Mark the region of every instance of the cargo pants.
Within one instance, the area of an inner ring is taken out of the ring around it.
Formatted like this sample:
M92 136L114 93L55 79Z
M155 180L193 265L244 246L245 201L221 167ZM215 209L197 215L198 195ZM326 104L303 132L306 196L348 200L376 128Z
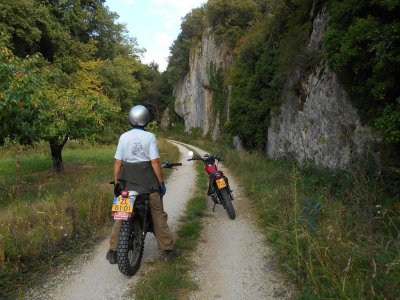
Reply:
M154 192L149 195L149 200L151 213L154 227L154 231L158 246L159 250L173 250L173 238L168 226L167 221L168 216L163 207L163 201L160 196L159 192ZM110 244L110 250L117 250L119 234L121 226L121 220L115 220L114 224L111 231Z

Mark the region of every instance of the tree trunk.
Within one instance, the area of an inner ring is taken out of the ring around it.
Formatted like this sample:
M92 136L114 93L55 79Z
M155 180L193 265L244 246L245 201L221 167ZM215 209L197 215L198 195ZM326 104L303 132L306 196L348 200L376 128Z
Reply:
M66 135L62 143L60 145L57 138L53 138L49 140L49 141L53 163L53 168L56 172L60 172L63 171L62 152L62 150L68 139L68 135Z

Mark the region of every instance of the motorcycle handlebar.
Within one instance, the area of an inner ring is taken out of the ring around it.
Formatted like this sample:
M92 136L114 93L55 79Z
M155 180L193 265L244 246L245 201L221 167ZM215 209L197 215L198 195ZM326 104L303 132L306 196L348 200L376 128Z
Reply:
M163 168L171 168L179 166L182 166L182 163L173 163L166 161L167 162L163 162L161 166Z
M213 155L210 155L206 156L202 156L204 157L198 156L193 156L192 158L188 159L186 160L188 161L192 161L193 159L193 161L197 160L206 161L206 160L214 158L215 159L219 161L220 162L224 161L224 159Z

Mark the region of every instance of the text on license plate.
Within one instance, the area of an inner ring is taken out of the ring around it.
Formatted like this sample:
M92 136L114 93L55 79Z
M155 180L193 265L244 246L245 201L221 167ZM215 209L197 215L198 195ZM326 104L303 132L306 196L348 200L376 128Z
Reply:
M226 187L226 183L224 179L222 178L217 180L216 181L217 185L219 189L221 189L225 187Z
M114 198L112 208L112 212L121 212L132 213L133 210L134 198L129 198L117 197L119 198Z

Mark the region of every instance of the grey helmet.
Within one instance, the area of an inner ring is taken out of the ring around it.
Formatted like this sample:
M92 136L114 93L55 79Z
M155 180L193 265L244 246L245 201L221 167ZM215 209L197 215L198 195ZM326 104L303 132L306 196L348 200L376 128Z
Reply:
M129 110L128 119L129 121L132 126L146 126L150 120L150 114L147 108L141 105L137 105L133 107L132 107L130 111Z

